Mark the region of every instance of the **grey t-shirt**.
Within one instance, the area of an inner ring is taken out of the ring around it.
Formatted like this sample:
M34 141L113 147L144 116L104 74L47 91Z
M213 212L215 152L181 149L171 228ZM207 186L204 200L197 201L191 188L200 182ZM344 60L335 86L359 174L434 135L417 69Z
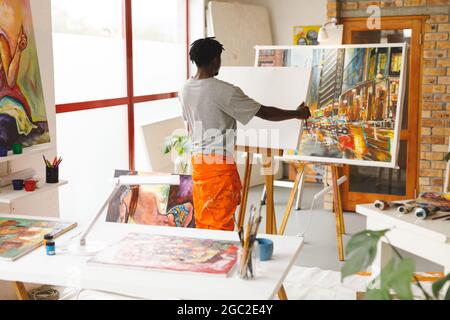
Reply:
M193 154L201 153L206 154L210 154L215 153L229 156L234 154L234 150L236 138L237 121L245 125L257 114L262 105L245 95L241 89L233 85L215 78L199 79L189 79L182 89L179 96L182 106L184 119L187 121L192 131L192 150Z

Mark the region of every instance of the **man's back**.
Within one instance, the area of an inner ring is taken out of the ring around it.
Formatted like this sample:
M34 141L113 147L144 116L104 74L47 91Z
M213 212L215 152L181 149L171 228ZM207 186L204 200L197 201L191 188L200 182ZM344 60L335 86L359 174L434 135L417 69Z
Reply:
M249 98L237 87L215 78L209 78L205 79L189 79L179 94L183 109L183 116L190 126L192 130L193 148L193 153L232 155L236 138L235 133L238 121L245 125L253 118L258 111L261 105Z

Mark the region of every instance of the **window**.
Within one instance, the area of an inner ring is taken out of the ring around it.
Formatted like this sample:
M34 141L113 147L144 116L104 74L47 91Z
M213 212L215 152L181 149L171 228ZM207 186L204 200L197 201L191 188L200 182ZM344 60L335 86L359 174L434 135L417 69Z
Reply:
M52 0L53 34L56 103L58 104L125 97L127 93L126 78L125 42L122 25L123 17L123 5L122 0Z
M176 94L187 76L187 12L188 0L52 0L53 35L58 144L59 153L64 157L66 165L61 167L61 175L69 180L69 185L60 191L61 214L83 220L89 217L99 208L104 197L112 190L108 179L113 177L114 169L148 170L147 158L140 134L141 127L160 120L180 116L181 110Z

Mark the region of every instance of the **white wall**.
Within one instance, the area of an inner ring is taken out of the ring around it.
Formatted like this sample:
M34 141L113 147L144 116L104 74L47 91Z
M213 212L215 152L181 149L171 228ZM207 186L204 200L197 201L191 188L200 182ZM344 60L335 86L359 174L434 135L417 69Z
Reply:
M238 2L265 6L269 9L273 36L275 45L293 45L293 27L301 25L321 25L327 20L327 0L253 0L239 0Z

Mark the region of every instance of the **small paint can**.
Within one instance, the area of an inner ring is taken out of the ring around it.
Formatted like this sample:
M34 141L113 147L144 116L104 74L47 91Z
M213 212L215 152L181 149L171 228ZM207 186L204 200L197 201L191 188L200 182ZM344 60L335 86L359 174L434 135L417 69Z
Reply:
M24 183L25 190L28 192L34 192L36 189L37 185L37 181L35 180L26 180Z
M46 252L48 256L52 256L56 255L56 245L54 241L52 240L46 240L45 243L46 248Z
M7 157L8 155L8 147L4 145L0 145L0 157Z
M23 152L23 148L22 144L18 143L12 145L13 154L17 154L15 155L22 154Z

